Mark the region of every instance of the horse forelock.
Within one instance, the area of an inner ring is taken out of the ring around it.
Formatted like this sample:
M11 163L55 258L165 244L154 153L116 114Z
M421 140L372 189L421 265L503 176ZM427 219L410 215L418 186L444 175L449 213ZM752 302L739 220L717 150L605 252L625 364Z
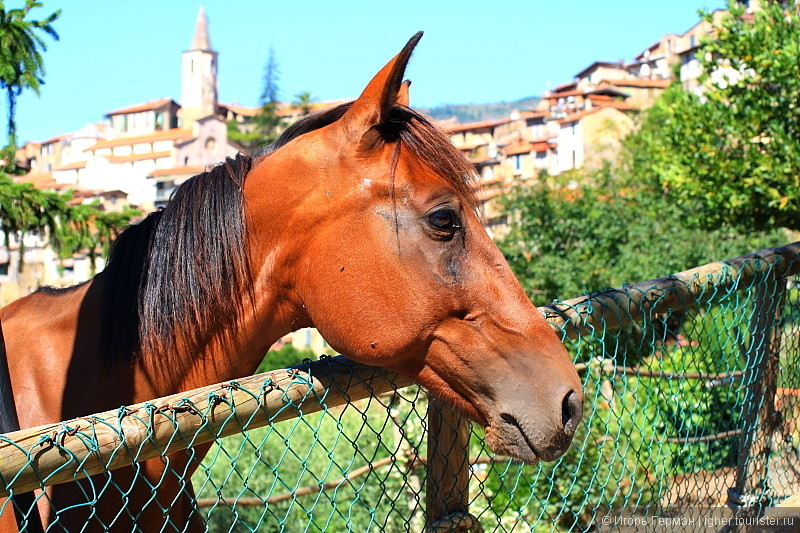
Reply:
M112 360L140 358L165 377L176 378L192 361L186 354L200 353L212 339L225 345L232 343L236 323L244 317L244 309L252 299L252 281L246 232L243 184L252 164L250 157L239 154L209 171L192 178L179 187L165 208L151 214L140 223L126 229L117 240L105 271L104 310L104 354Z

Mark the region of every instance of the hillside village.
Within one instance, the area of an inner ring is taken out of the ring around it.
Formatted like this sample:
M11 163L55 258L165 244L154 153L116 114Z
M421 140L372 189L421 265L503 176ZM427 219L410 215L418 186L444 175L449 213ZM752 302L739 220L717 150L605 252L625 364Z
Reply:
M219 102L217 96L217 70L219 53L212 48L205 11L200 7L190 48L182 54L180 102L165 97L107 112L103 121L39 142L28 142L17 151L18 165L27 172L16 179L31 183L37 188L73 192L76 202L98 202L100 210L120 210L129 205L146 213L166 204L175 188L189 178L244 149L227 137L230 123L245 132L260 109ZM501 119L461 124L452 118L439 121L456 145L476 167L489 226L499 218L493 200L511 185L521 180L535 180L542 172L557 175L573 169L596 167L616 153L624 136L636 126L636 115L649 106L676 79L690 90L699 90L697 81L700 71L695 56L701 38L711 33L711 24L701 21L683 33L663 35L629 62L597 61L579 71L573 78L544 93L534 109L518 109ZM87 258L79 255L67 260L58 260L43 237L27 236L21 248L18 242L0 250L0 297L4 303L44 285L66 286L88 279L94 270ZM301 117L303 111L284 104L277 113L287 125ZM314 104L314 108L323 108L340 102ZM758 9L757 0L749 1L748 9ZM20 249L24 255L23 267L19 269Z

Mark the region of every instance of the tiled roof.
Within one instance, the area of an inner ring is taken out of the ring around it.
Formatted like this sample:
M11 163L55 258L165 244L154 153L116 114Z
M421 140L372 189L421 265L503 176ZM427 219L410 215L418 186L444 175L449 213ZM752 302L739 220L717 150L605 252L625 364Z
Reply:
M536 118L543 118L549 115L547 111L542 110L540 111L523 111L520 115L520 117L525 119Z
M512 118L505 118L501 119L461 124L457 124L448 126L447 131L450 133L454 133L473 130L489 128L511 122Z
M114 115L125 114L147 111L154 110L174 102L171 98L161 98L163 99L154 100L113 111L106 114L109 117Z
M639 60L643 58L649 50L650 51L654 50L657 48L661 45L661 41L659 41L649 46L651 47L646 48L641 52L635 56L635 59Z
M475 165L498 164L499 162L495 157L491 157L488 155L478 156L480 157L469 158L470 162Z
M101 140L87 149L87 151L92 151L104 148L109 148L118 146L122 146L156 142L160 141L186 139L193 136L192 131L188 129L175 128L173 129L157 131L151 134L118 138L107 140Z
M522 154L531 152L531 143L526 141L523 141L510 145L508 147L504 148L503 152L508 156Z
M178 166L176 167L161 169L157 169L147 175L150 177L155 177L179 175L194 175L202 173L205 169L201 166Z
M607 102L614 101L614 98L612 96L605 94L589 94L588 99L593 102Z
M475 142L469 143L459 144L455 146L462 151L470 151L480 147L490 144L486 141L480 140Z
M23 175L15 177L14 181L18 183L29 183L37 187L37 184L50 182L54 181L52 172L38 172L36 173L30 173Z
M557 86L554 88L552 92L555 92L564 91L571 88L574 89L577 85L577 81L572 81Z
M252 117L258 114L260 107L250 107L244 106L237 104L224 104L220 103L219 107L230 110L236 114L248 117Z
M544 98L551 99L557 99L565 97L583 95L585 91L579 90L573 90L569 91L565 91L556 93L552 93Z
M512 155L523 154L533 152L544 152L551 148L555 148L556 144L550 141L549 138L540 138L535 140L525 141L520 141L505 148L503 151L507 156Z
M133 154L125 156L106 156L109 162L116 164L139 161L160 159L162 158L171 157L172 153L171 151L162 151L158 152L150 152L139 154Z
M604 80L600 83L624 87L651 88L667 88L672 83L673 79L630 79L628 80Z
M41 142L41 145L43 145L55 142L64 138L68 135L64 134L61 134Z
M579 78L584 77L587 73L599 67L608 68L623 70L625 65L621 62L618 62L596 61L580 72L574 77Z
M54 171L58 171L77 170L85 168L87 161L79 161L77 162L69 163L53 169Z
M604 102L593 108L588 110L584 110L558 120L558 123L562 125L572 123L580 120L587 116L608 108L615 109L619 111L633 111L637 109L633 106L624 102L612 101L614 102Z

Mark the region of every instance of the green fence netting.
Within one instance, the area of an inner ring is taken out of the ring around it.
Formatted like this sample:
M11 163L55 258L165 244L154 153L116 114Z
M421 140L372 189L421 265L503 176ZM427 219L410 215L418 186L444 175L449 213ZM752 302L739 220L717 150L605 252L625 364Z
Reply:
M171 520L171 502L154 497L132 508L124 503L132 481L116 477L114 467L157 457L167 466L162 480L188 492L185 482L189 469L195 493L191 509L211 532L295 531L554 531L623 530L631 524L619 516L684 518L703 509L724 509L726 517L761 516L800 491L800 284L793 276L800 268L799 242L656 280L588 295L540 309L563 338L583 379L586 398L583 421L568 452L557 462L532 466L491 455L481 432L407 380L384 370L365 367L336 357L221 384L36 430L0 435L0 486L3 497L89 476L83 483L85 500L56 511L46 531L65 531L58 514L84 510L87 530L140 530L135 519L151 505L164 516L159 531L181 531L184 526ZM117 499L121 507L112 518L92 511L102 500ZM171 469L173 453L188 453L191 468ZM14 512L8 498L0 504L0 514ZM36 500L48 500L53 496L37 489ZM210 442L206 454L193 447Z

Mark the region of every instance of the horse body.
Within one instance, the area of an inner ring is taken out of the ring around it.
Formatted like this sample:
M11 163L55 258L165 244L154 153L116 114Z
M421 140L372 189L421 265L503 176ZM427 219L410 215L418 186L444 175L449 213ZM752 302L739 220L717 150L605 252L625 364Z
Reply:
M494 451L530 462L557 458L567 447L581 415L581 384L562 344L534 308L480 223L470 176L474 170L442 132L407 107L407 85L400 82L418 35L374 77L357 101L311 117L288 129L269 153L253 163L242 156L182 185L169 207L122 233L105 271L76 289L39 291L0 310L14 394L22 427L74 418L252 373L269 347L282 336L301 327L316 326L334 349L362 363L385 366L419 382L487 428L487 442ZM113 472L113 481L121 490L108 490L92 505L89 480L49 488L40 505L45 521L69 530L162 530L165 518L178 531L203 529L188 480L204 450L199 450L190 465L187 452ZM0 529L10 531L13 520L11 512L0 515Z

